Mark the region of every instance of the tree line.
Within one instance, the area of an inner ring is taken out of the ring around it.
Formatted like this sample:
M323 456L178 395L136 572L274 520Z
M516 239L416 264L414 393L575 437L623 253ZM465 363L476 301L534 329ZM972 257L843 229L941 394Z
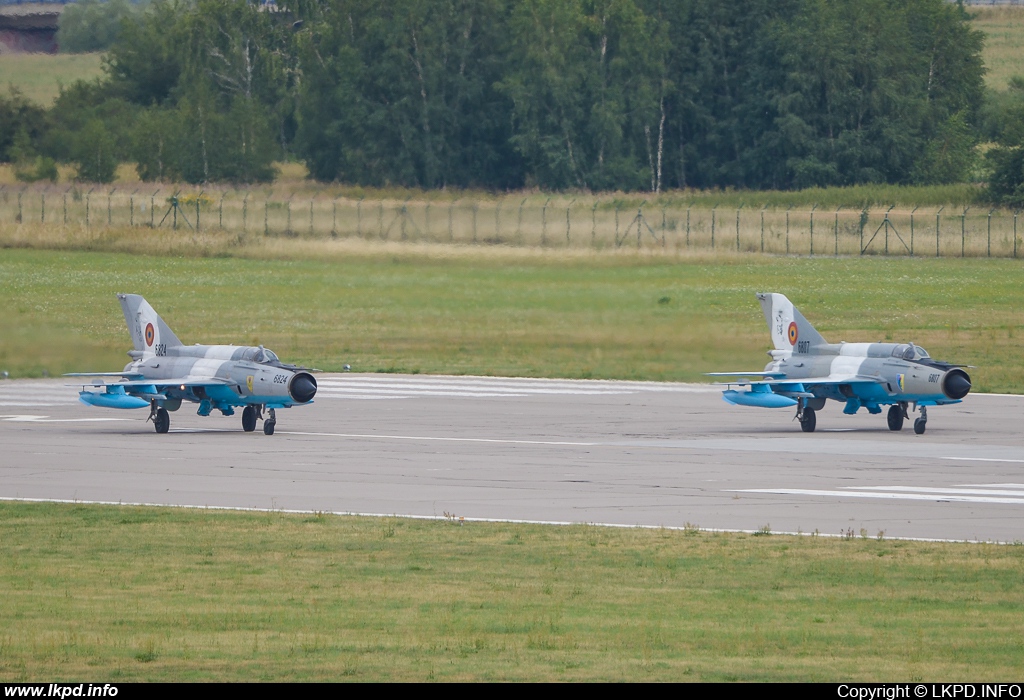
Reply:
M651 191L680 188L788 189L869 183L926 184L965 182L977 165L979 141L996 141L988 158L996 197L1024 199L1024 83L1005 95L987 95L983 84L982 41L962 5L935 0L532 0L282 0L273 6L235 0L154 0L143 10L127 12L121 2L118 29L106 55L104 79L65 87L51 110L40 110L14 94L0 100L0 160L17 161L25 177L49 175L52 162L74 162L82 179L109 182L119 162L136 162L142 179L254 182L271 180L276 159L302 159L315 179L373 186L515 188Z

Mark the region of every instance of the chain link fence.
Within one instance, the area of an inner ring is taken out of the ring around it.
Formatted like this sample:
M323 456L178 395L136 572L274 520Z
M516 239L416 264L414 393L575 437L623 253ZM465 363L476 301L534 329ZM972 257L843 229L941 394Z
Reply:
M0 187L0 225L36 225L97 230L121 226L184 231L224 231L238 234L318 239L355 238L367 240L583 249L659 249L669 251L726 251L799 255L864 255L966 257L1015 257L1024 253L1018 231L1018 211L982 208L817 208L719 207L625 203L616 199L528 196L439 200L395 200L291 194L280 198L265 190L180 191L154 187L133 189Z

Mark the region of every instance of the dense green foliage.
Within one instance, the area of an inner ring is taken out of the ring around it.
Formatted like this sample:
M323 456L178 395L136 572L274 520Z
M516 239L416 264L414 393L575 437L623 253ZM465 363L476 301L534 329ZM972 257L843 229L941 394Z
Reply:
M106 50L117 40L123 21L134 14L142 12L144 5L140 3L133 4L126 0L77 0L65 7L58 20L57 41L61 51L67 53L82 53Z
M938 0L676 0L396 0L383 5L369 0L284 0L270 8L241 0L156 0L143 12L117 13L114 2L82 7L91 12L107 7L120 23L106 60L106 79L56 104L52 128L75 133L44 139L51 156L77 163L81 178L112 178L107 157L136 161L142 178L251 182L271 179L273 159L304 159L314 179L376 186L517 188L659 191L678 187L784 189L875 183L938 184L966 181L974 165L984 101L981 38L961 6Z

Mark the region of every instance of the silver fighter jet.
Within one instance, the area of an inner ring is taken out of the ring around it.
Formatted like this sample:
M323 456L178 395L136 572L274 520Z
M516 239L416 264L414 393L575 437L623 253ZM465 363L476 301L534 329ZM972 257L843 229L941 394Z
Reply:
M803 432L814 432L817 412L823 408L827 399L843 402L845 414L853 415L863 407L873 414L881 413L883 406L888 405L887 422L890 430L899 431L912 411L921 413L914 422L914 433L924 434L927 420L927 407L959 403L971 390L971 380L964 366L933 360L924 349L911 343L828 343L783 294L757 293L771 333L774 349L767 352L772 359L763 372L719 372L709 376L737 377L723 393L724 401L736 405L775 408L794 407Z
M65 376L96 377L90 389L83 388L78 398L87 405L121 409L148 408L157 433L167 433L170 425L169 412L178 410L183 401L198 403L198 415L207 416L215 409L227 416L233 415L236 408L242 408L242 427L245 432L254 432L258 420L262 419L264 434L273 435L276 424L275 409L311 403L317 391L317 383L310 369L282 363L275 353L261 346L203 345L184 346L141 295L117 294L135 347L127 354L133 359L121 372L99 373L73 373ZM119 381L105 383L101 377L120 377Z

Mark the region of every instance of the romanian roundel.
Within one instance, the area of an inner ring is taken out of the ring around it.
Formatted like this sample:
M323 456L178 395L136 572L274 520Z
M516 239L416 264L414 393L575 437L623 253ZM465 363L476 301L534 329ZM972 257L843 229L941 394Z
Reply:
M148 323L145 330L145 338L147 346L152 346L154 341L155 336L155 332L154 327L152 323Z
M789 324L788 331L788 339L791 345L796 345L798 338L798 329L797 325L794 321Z

